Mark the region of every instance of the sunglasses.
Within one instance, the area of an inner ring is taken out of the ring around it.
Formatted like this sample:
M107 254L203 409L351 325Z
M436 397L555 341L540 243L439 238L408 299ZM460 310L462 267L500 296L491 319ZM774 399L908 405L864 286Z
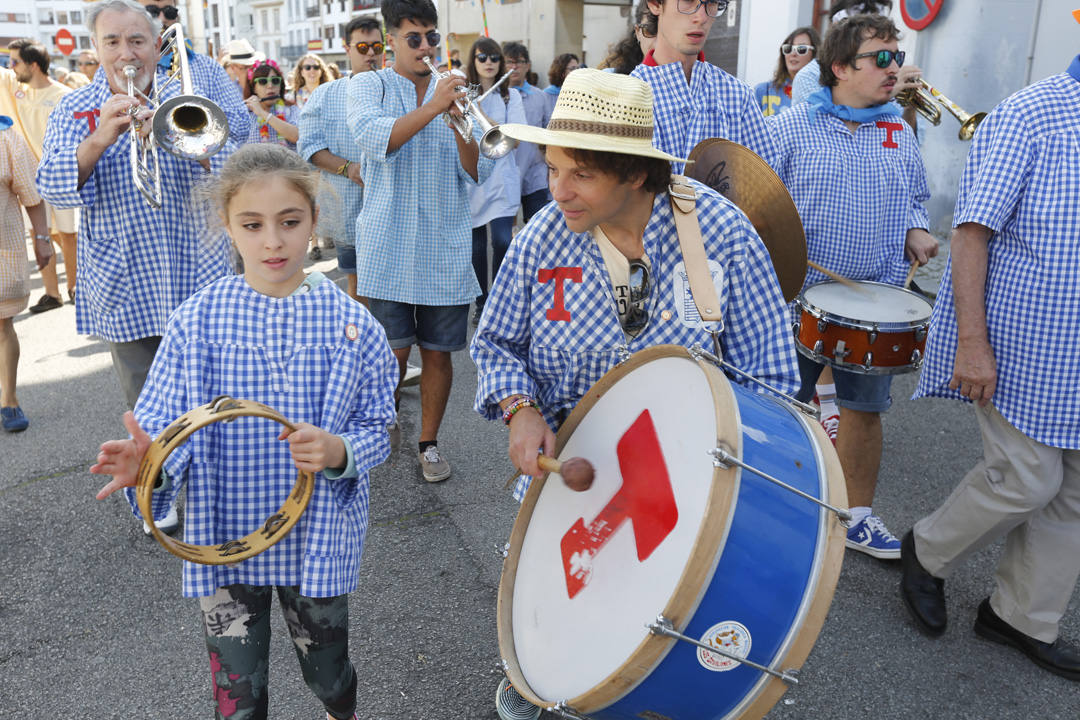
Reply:
M384 42L378 42L370 43L366 42L358 42L353 45L359 54L366 55L370 50L376 55L384 53ZM419 42L416 47L412 49L417 49L419 46Z
M811 45L801 44L793 45L789 43L781 45L781 51L783 55L791 55L793 52L799 55L805 55L814 52L815 48Z
M695 14L700 7L704 6L706 10L706 14L711 17L719 17L728 8L729 0L678 0L677 5L677 9L679 13L690 15Z
M622 322L623 331L634 338L648 326L649 314L645 306L648 299L650 289L648 267L640 260L630 260L629 265L628 281L629 291L629 301L627 314Z
M178 8L174 6L166 6L146 5L145 9L151 16L156 18L160 14L165 20L174 20L178 18L179 14Z
M496 54L476 53L476 60L482 63L490 62L495 63L499 63L501 59L501 54Z
M644 23L639 23L635 25L635 29L641 33L645 38L655 38L655 33Z
M306 64L301 66L301 70L304 71L316 70L320 69L320 66L315 64Z
M274 76L265 76L254 78L253 81L256 85L263 86L268 84L276 86L281 85L282 79L276 75Z
M430 30L423 36L418 33L410 33L404 36L404 38L409 48L415 50L420 48L425 38L429 47L434 48L438 47L441 41L441 36L436 30Z
M99 62L95 61L79 61L77 64L81 67L99 65Z
M854 61L864 58L874 58L877 67L883 69L888 68L895 58L897 66L902 67L905 59L906 53L903 51L879 50L879 51L856 54L851 61L854 67Z

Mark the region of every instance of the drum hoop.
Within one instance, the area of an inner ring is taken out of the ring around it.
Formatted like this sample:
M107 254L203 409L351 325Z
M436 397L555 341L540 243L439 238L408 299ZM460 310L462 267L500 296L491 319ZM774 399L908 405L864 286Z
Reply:
M833 281L823 281L810 286L801 291L796 298L795 302L811 316L819 320L824 319L835 325L856 330L887 332L913 330L928 327L930 319L930 314L921 320L880 322L866 321L841 315L818 306L806 298L805 293L813 288L824 285L838 285ZM875 285L889 288L914 297L926 304L932 312L933 305L919 294L903 288L885 283L870 281L855 281L862 285Z
M504 563L497 601L498 638L505 669L512 685L529 702L547 709L560 701L585 714L608 707L636 688L666 656L678 641L649 633L622 664L593 688L572 699L542 700L528 685L517 659L513 636L513 594L520 552L537 500L546 480L534 478L519 511L511 533L509 553ZM742 470L733 466L728 468L714 467L709 495L698 533L674 592L661 612L680 633L689 624L711 582L729 532ZM729 382L719 368L706 360L697 358L684 347L675 345L658 345L635 353L631 358L608 371L584 395L561 426L556 438L556 458L589 410L624 376L651 361L670 357L686 359L696 363L704 373L712 391L717 425L718 444L723 443L740 458L742 454L742 435L737 403Z
M819 364L825 364L841 370L861 375L873 375L878 376L906 374L917 370L921 367L922 361L921 357L917 362L910 362L894 366L872 366L868 368L863 364L844 361L817 354L811 349L805 347L801 342L795 342L796 350L801 354Z
M153 491L165 461L171 453L198 430L215 422L228 422L243 416L268 418L291 430L297 429L284 416L268 406L254 401L238 399L223 395L187 412L163 430L148 447L138 470L136 489L137 504L155 539L171 553L190 562L207 565L222 565L240 562L264 551L279 541L295 526L311 499L314 487L314 474L307 471L299 471L294 487L277 513L272 514L259 528L241 539L214 545L195 545L176 540L163 533L151 521Z

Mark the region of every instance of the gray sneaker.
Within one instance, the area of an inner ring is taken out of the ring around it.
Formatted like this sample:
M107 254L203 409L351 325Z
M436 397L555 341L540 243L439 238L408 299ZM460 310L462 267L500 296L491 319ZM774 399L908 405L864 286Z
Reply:
M449 464L441 455L437 445L428 446L424 451L418 454L420 463L425 480L432 483L444 481L451 476L451 470Z
M419 385L422 372L421 368L408 362L405 374L401 382L401 387L406 387Z

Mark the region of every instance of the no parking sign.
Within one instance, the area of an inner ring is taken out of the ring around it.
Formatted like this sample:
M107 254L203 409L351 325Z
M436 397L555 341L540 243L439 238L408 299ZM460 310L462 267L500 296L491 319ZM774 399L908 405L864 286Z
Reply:
M944 0L901 0L901 14L906 25L913 30L922 30L931 24L941 10Z

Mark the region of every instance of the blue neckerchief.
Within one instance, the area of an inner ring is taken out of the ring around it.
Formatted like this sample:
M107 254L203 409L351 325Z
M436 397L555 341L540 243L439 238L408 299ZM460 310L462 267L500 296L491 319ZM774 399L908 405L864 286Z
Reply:
M832 92L830 87L824 87L808 97L807 101L811 106L811 112L815 115L824 112L835 116L842 120L861 123L868 123L883 114L900 116L902 112L896 104L891 102L865 108L854 108L844 105L836 105L832 99Z
M172 62L172 54L171 52L159 59L158 66L163 71L168 72ZM195 55L190 39L185 38L185 46L189 60Z
M5 130L13 126L13 121L11 117L3 115L0 115L0 131Z
M1080 82L1080 54L1072 61L1066 72L1073 77L1076 81Z

